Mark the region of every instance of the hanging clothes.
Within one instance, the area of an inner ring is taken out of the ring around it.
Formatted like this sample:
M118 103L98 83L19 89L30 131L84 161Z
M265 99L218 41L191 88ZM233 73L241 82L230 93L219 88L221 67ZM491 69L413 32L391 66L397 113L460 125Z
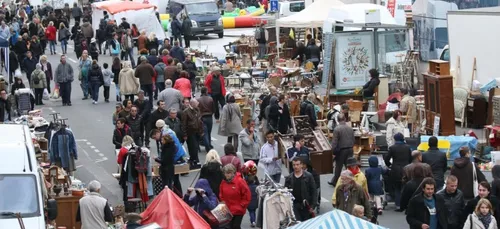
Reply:
M76 171L76 167L75 162L78 158L76 141L75 140L73 133L69 130L63 127L59 131L55 132L51 139L51 148L50 157L51 163L54 163L60 166L69 172Z
M129 155L126 160L125 165L126 163L127 183L126 182L127 190L127 194L128 198L135 198L139 197L145 202L149 201L149 197L154 195L153 189L152 178L152 164L150 160L150 152L148 148L142 147L135 147L134 149L129 151Z
M288 190L284 189L283 190L265 189L270 187L267 187L262 185L257 188L257 192L260 196L259 206L257 210L257 215L256 226L263 229L269 229L280 228L280 224L284 221L295 221L295 216L293 212L293 196Z

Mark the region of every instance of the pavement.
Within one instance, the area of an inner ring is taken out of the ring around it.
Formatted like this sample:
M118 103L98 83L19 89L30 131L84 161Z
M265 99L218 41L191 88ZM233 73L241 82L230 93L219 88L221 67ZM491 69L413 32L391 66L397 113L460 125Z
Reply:
M75 176L86 184L93 180L99 180L102 184L101 194L114 206L121 203L122 191L112 173L117 173L117 166L115 152L112 138L114 127L111 120L115 105L115 87L111 85L110 98L111 103L104 103L101 90L98 105L93 105L91 100L82 100L83 94L76 76L72 84L71 107L63 106L60 100L54 100L44 101L45 105L34 107L42 110L47 120L52 120L51 113L60 113L61 117L68 118L67 123L73 131L78 147L79 158L76 162L77 168ZM224 57L225 52L222 46L236 39L227 36L219 40L215 35L200 37L199 41L191 41L193 47L201 46L218 57ZM395 212L393 204L389 204L383 214L379 219L380 225L392 228L408 228L404 214ZM320 214L333 210L330 200L334 189L326 183L332 179L332 174L321 175L321 194L322 198ZM218 124L214 124L212 139L214 147L222 156L223 146L226 142L226 138L218 135ZM77 67L76 56L73 49L74 42L70 42L68 52L68 62L76 71ZM182 176L181 181L184 192L195 179L196 173L192 173L187 176ZM61 49L59 43L57 49L58 55L46 55L54 70L59 62ZM225 30L225 34L251 34L254 29ZM102 54L99 58L99 64L107 63L111 65L111 56ZM248 213L243 220L242 228L250 228ZM200 161L205 161L206 151L201 146ZM288 175L288 169L283 168L283 176L280 183L284 183L284 177ZM154 157L157 153L155 144L151 144L151 151ZM260 171L258 176L263 177ZM55 86L52 81L52 88Z

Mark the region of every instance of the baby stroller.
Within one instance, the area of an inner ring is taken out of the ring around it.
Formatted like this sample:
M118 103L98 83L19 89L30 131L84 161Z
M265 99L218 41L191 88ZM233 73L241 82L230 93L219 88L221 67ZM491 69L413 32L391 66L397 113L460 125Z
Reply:
M388 171L382 175L384 193L385 192L383 203L382 205L384 210L388 203L389 202L393 202L395 201L394 190L393 186L390 182L390 178L389 176L390 172L390 168L388 168Z

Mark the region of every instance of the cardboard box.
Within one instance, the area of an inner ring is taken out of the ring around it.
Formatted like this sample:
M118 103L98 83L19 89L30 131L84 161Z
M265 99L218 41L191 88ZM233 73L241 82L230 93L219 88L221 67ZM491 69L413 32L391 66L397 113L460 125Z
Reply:
M179 174L188 173L190 172L190 167L188 163L183 163L185 164L181 164L175 165L175 170L174 168L175 174Z

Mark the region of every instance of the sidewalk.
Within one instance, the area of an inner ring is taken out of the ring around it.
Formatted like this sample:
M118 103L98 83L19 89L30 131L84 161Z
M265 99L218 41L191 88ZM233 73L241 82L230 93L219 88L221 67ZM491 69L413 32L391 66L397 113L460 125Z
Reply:
M248 36L252 36L254 33L255 28L234 28L232 29L224 29L224 36L227 37L239 37L243 34L247 35Z

